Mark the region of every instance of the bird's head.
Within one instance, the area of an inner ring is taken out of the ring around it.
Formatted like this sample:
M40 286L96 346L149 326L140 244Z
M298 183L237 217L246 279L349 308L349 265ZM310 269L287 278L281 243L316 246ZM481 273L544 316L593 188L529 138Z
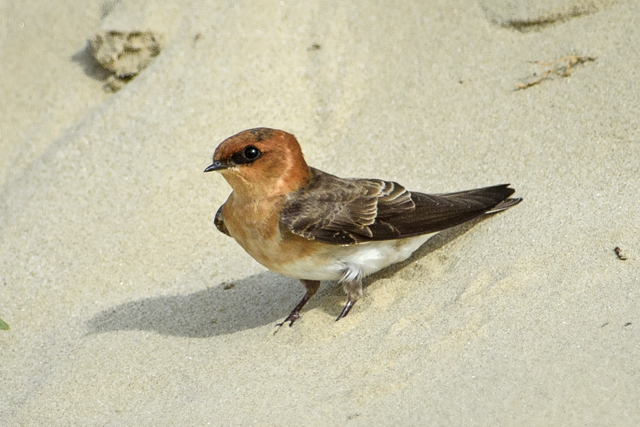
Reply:
M295 137L285 131L266 128L256 128L243 131L224 140L216 149L213 156L213 162L204 172L219 171L239 196L256 198L275 196L289 193L297 190L308 183L310 175L310 170L304 159L301 149Z

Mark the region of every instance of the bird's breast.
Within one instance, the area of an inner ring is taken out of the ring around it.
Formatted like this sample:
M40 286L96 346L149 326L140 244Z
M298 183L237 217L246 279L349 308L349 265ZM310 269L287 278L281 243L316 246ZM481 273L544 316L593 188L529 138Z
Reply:
M264 264L268 259L270 253L276 249L282 239L279 228L279 212L284 201L279 198L255 199L244 199L235 197L233 192L223 207L224 222L230 235L255 259Z

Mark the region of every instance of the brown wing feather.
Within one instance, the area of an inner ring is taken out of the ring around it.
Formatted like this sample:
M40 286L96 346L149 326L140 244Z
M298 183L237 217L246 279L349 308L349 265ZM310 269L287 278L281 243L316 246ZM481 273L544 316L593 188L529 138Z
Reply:
M222 212L224 205L222 205L218 210L216 213L214 220L214 224L219 231L228 236L230 236L230 234L224 222L224 220Z
M378 240L389 238L408 237L440 231L464 223L492 211L494 207L500 207L495 212L505 209L519 203L520 199L508 199L516 191L506 184L449 194L431 195L420 193L411 193L411 197L415 204L415 209L409 212L386 219L380 217L381 233L376 233L376 226L371 227ZM398 230L399 236L386 236L383 232L389 228L382 226L385 221ZM506 202L504 206L499 206L502 202Z
M379 180L355 179L343 179L311 168L311 180L307 186L289 196L280 219L281 226L302 237L331 244L351 244L369 241L389 240L436 232L465 222L485 213L508 198L515 191L503 185L449 194L431 195L410 192L397 183Z

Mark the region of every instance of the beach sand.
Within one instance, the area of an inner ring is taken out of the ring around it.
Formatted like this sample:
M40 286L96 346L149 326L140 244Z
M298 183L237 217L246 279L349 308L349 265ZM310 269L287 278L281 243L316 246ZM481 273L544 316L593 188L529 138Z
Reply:
M6 0L0 8L0 316L12 329L0 332L0 426L342 425L633 426L640 425L640 208L640 4L632 0L516 2L482 0L387 2L198 1L189 4L137 1L42 2ZM299 281L267 271L212 225L213 216L231 190L220 175L202 173L219 141L244 129L260 126L279 128L297 135L309 164L336 175L392 179L415 191L446 192L510 182L524 202L510 210L439 234L407 261L367 280L365 294L346 319L334 322L346 299L341 288L326 281L293 327L274 331L304 293ZM109 75L93 58L89 39L109 29L161 33L163 49L142 72L113 94L103 88Z

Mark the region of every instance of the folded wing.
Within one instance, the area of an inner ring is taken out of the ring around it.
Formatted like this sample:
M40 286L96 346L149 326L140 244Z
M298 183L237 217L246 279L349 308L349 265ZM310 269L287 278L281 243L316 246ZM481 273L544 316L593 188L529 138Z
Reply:
M389 240L436 232L463 223L486 213L497 212L518 203L521 199L508 199L515 192L507 184L455 193L430 195L410 192L396 182L362 179L343 179L312 168L312 178L306 187L291 195L285 204L280 221L281 227L305 238L331 244L345 245L370 241Z

